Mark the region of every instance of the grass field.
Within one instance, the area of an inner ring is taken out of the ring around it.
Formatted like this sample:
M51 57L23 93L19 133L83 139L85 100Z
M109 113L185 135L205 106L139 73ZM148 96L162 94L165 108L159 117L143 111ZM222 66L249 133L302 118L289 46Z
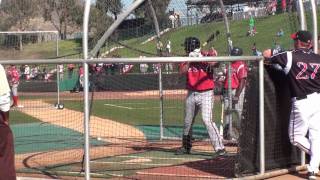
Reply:
M94 100L91 110L91 115L92 115L122 123L137 127L139 129L143 132L148 140L158 140L160 137L160 108L159 100L151 99L121 99L119 100ZM163 129L165 137L181 137L184 122L184 100L164 100L164 104ZM201 113L199 112L196 118L193 128L193 137L201 139L209 137L201 118ZM78 102L74 101L64 101L65 107L77 111L83 111L83 105ZM221 125L220 124L221 110L221 105L220 101L215 103L214 113L215 119L217 126Z
M119 99L117 100L94 100L92 105L91 114L99 117L106 118L119 122L131 125L159 125L160 111L160 104L159 100L155 99ZM183 125L184 109L184 100L164 100L164 124L169 126L174 125ZM80 101L65 101L64 103L66 108L68 108L79 111L83 111L83 105L78 102ZM221 107L221 102L215 102L214 114L216 121L220 121ZM196 120L195 124L202 124L199 113Z
M31 123L37 123L41 122L41 121L35 118L24 113L22 113L18 111L11 111L10 114L10 125L24 124Z
M26 59L49 59L56 58L56 42L54 41L49 41L51 42L46 42L34 44L27 44L23 45L23 50L21 51L17 50L13 48L8 49L4 48L0 48L0 52L2 55L0 59L15 59L19 60ZM81 52L81 46L78 40L60 40L59 43L59 56L67 56L68 59L69 58L79 58L79 55L68 56L66 55L70 55L79 53L79 49Z

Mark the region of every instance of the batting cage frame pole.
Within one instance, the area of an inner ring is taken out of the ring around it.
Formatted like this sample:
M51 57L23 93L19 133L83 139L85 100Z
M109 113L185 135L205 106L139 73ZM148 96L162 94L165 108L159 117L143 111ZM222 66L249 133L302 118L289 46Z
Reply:
M26 59L23 61L18 61L13 59L7 60L0 60L0 64L10 65L11 64L36 64L43 63L50 64L83 63L104 63L104 62L137 64L140 63L170 63L168 62L174 63L191 62L211 62L209 61L226 62L235 61L241 58L244 61L258 61L264 58L261 56L208 56L206 57L200 57L202 58L196 57L155 57L133 58L99 58L77 59L36 59L38 60L32 59Z
M318 28L317 17L317 9L315 0L311 0L312 15L313 29L313 50L315 54L318 54L318 31L317 26Z
M307 30L307 26L306 22L305 11L304 7L303 0L297 0L298 2L298 11L300 23L300 29L303 30ZM301 152L301 165L305 165L306 159L306 155L302 150Z
M163 127L163 116L164 112L163 107L163 88L162 73L162 69L160 64L159 75L159 91L160 105L159 103L160 109L160 140L162 140L164 136ZM157 39L156 44L160 43L161 41L160 37L161 38L159 25L155 10L152 4L151 0L147 0L152 16L155 28L156 36L157 34ZM162 56L161 52L160 54L159 52L158 56Z
M90 57L96 57L97 54L99 50L104 44L106 41L112 34L116 29L125 19L125 18L129 16L129 14L142 4L145 0L137 0L133 2L131 6L129 6L127 10L120 14L117 19L108 29L98 41L96 45L90 52Z
M229 136L233 137L233 121L231 113L231 110L233 105L232 89L231 84L232 84L231 80L232 68L231 66L232 62L229 62L227 63L228 67L228 75L227 73L228 79L228 98L227 96L228 102L227 100L228 104L226 106L228 116L225 116L229 118L225 120L227 121L228 124L228 131ZM223 1L224 0L219 0L220 8L221 8L225 26L227 41L227 45L228 55L231 56L231 51L233 47L232 42L230 28L228 19ZM223 130L222 128L222 133L224 133Z
M300 29L303 30L307 30L307 26L306 22L305 11L304 7L303 0L296 0L298 1L297 6L298 4L298 11L300 23Z
M265 172L265 129L264 124L265 126L264 113L264 67L263 60L260 60L259 63L259 137L260 143L259 141L260 151L260 173L262 176Z
M85 146L84 144L85 151L85 155L84 159L85 163L85 178L86 180L90 180L90 142L89 111L90 106L89 103L89 73L88 62L84 61L86 62L83 62L84 72L84 126ZM83 23L83 56L84 60L88 60L88 30L89 24L90 6L91 0L86 0L84 12Z
M56 66L57 70L57 107L55 108L59 108L60 106L60 74L59 70L61 70L57 67L59 67L58 65ZM59 57L59 34L57 30L56 33L56 57Z

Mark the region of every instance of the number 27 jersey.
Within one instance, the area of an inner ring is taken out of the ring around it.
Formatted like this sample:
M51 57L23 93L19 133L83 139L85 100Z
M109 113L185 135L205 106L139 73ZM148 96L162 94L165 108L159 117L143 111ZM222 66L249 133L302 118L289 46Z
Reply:
M291 97L300 97L305 96L312 93L320 91L320 74L319 70L320 66L320 56L311 52L307 49L296 49L298 50L288 51L284 52L271 57L270 59L272 63L280 65L281 69L287 76L288 81L290 86Z

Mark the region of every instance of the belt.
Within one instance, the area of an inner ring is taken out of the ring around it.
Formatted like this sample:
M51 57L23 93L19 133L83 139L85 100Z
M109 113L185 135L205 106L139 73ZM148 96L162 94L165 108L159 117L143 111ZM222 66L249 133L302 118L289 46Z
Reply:
M319 95L320 91L317 92L314 92L309 94L296 97L296 100L299 100L306 99L308 95L315 93L318 93Z
M208 91L212 91L214 89L208 89L206 90L191 90L189 91L195 92L199 92L199 93Z
M307 95L303 95L303 96L296 97L296 100L300 100L308 98L307 97Z

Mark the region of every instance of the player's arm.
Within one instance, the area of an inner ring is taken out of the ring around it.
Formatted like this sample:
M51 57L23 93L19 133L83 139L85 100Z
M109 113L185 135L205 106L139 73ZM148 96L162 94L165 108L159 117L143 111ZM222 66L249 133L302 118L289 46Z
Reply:
M184 62L180 64L179 67L179 72L180 74L184 74L184 73L188 72L189 66L190 66L190 62Z
M283 52L275 54L272 49L268 49L263 52L264 59L265 57L264 64L268 65L272 65L277 64L281 66L281 68L285 68L287 64L288 60L289 54L291 54L291 52Z
M242 92L244 88L246 83L247 73L247 69L245 65L241 66L240 66L238 71L237 74L238 78L240 79L238 88L237 88L235 93L234 100L235 102L233 103L237 103L238 99L239 99L240 95Z

